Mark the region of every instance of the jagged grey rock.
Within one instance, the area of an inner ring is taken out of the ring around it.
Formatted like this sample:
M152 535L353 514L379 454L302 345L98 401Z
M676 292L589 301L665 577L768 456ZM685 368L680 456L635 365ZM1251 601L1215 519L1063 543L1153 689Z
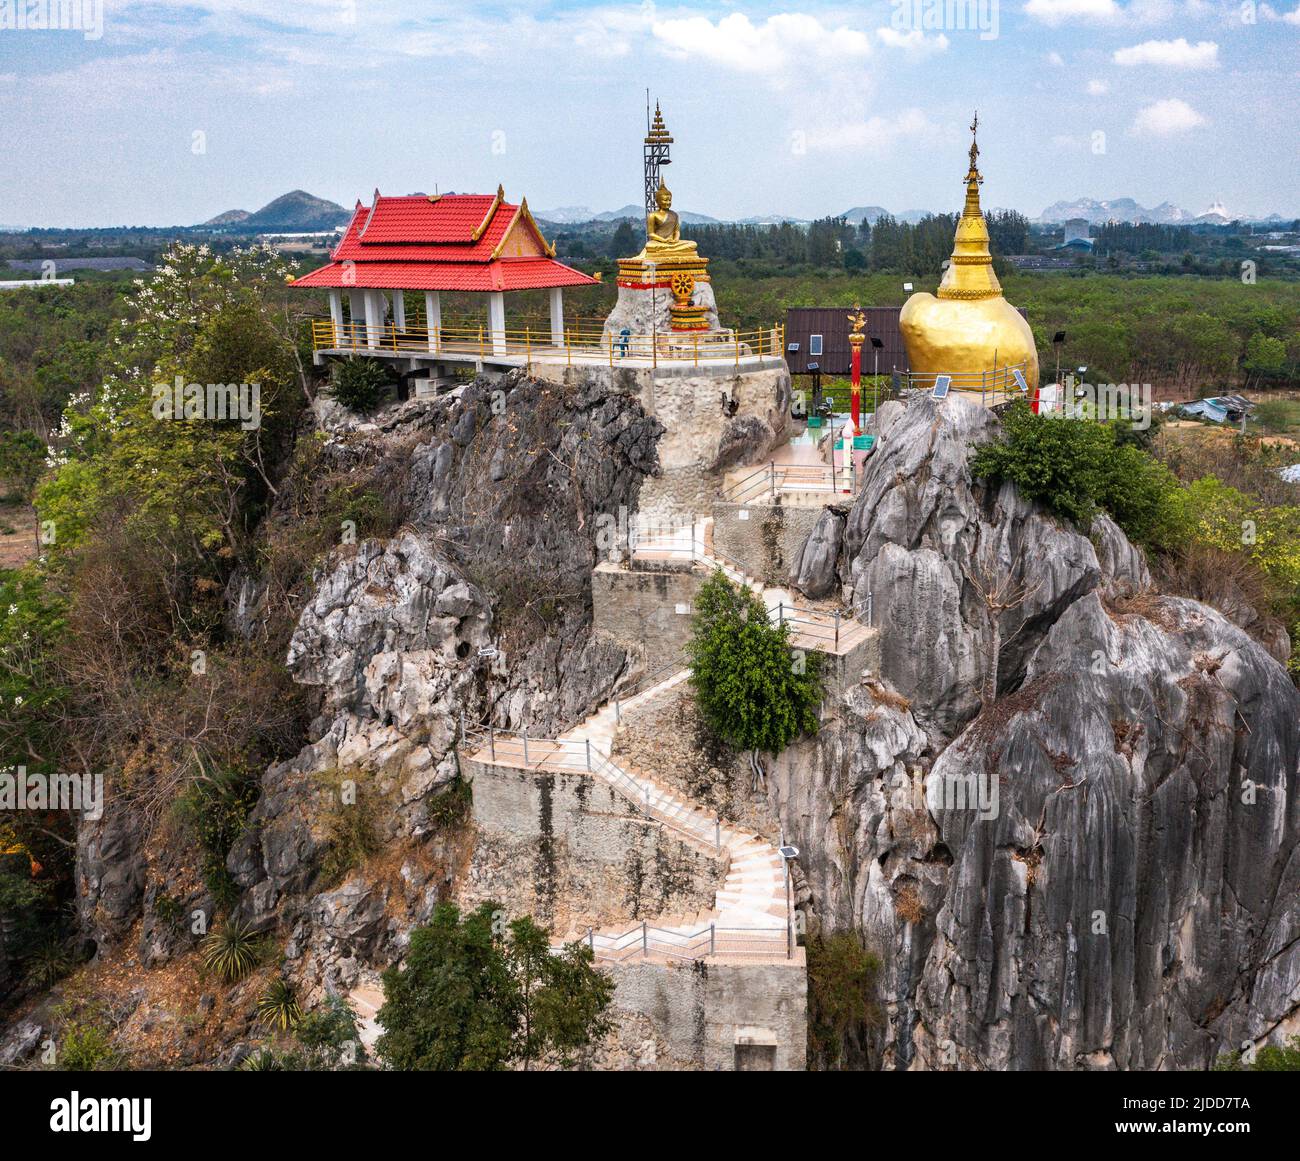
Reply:
M845 513L833 507L827 507L822 512L795 559L790 572L790 583L803 594L812 599L827 598L839 588L839 562L844 540L846 517Z
M769 793L787 834L801 849L810 910L821 925L858 928L881 957L886 1026L866 1054L871 1065L915 1069L1199 1069L1244 1039L1275 1038L1300 1031L1300 696L1280 664L1224 616L1194 601L1155 596L1143 554L1104 516L1085 534L1022 500L1010 485L988 490L968 475L968 447L995 434L996 419L961 399L882 406L877 447L848 520L841 564L860 609L870 591L882 639L882 683L832 705L816 738L794 744L772 767ZM986 669L991 620L977 588L988 584L1026 591L1021 607L1003 619L997 702L983 708L977 693Z

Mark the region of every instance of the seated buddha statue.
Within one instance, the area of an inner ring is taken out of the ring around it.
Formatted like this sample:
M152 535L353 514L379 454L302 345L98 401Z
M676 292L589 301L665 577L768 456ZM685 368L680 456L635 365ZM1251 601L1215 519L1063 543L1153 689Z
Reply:
M681 239L679 215L671 208L672 196L666 185L660 183L655 198L656 209L647 215L647 239L642 256L649 260L664 258L695 257L697 248L696 242Z

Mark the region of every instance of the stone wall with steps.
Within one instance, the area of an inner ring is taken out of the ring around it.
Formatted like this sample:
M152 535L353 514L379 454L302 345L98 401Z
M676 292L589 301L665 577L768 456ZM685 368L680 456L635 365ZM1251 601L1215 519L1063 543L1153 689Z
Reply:
M584 772L524 769L471 760L462 763L472 786L473 816L479 836L462 893L465 906L494 899L513 912L531 914L560 937L577 938L589 927L626 926L628 921L669 915L693 917L709 910L726 874L725 852L713 857L631 810L627 801L610 786Z

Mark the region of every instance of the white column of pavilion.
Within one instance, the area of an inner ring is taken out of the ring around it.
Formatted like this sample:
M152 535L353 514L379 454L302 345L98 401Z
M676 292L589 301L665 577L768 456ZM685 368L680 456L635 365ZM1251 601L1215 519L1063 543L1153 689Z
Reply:
M488 294L488 326L491 342L492 353L497 356L505 356L507 349L506 344L504 298L504 293L500 291L493 291Z
M550 287L550 316L552 345L563 349L565 343L565 333L563 311L563 287Z
M436 351L439 344L439 333L441 329L441 312L440 293L436 291L425 291L425 309L428 337L428 347L430 351Z

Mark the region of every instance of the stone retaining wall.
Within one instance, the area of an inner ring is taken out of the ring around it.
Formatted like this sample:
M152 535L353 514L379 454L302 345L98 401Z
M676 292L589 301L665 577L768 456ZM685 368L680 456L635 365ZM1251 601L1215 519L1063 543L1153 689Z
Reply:
M638 920L708 911L726 872L723 863L681 842L663 827L637 815L609 785L586 773L524 770L465 759L462 766L472 782L472 812L480 837L467 880L466 903L493 899L549 925L557 937L579 934L589 926L630 926Z
M767 502L760 504L713 501L713 544L719 552L740 563L747 574L771 586L784 586L789 583L790 573L798 554L823 512L823 507L795 505Z
M704 1070L804 1070L806 1066L807 1008L807 981L802 949L796 949L794 960L768 963L710 962L703 961L663 964L631 960L613 967L616 989L614 1003L622 1012L651 1017L657 1035L667 1042L671 1055Z
M705 576L699 568L660 570L637 567L632 569L606 562L597 566L592 574L593 624L597 632L610 638L627 651L644 658L646 673L653 673L672 663L686 664L684 648L691 636L693 603Z

